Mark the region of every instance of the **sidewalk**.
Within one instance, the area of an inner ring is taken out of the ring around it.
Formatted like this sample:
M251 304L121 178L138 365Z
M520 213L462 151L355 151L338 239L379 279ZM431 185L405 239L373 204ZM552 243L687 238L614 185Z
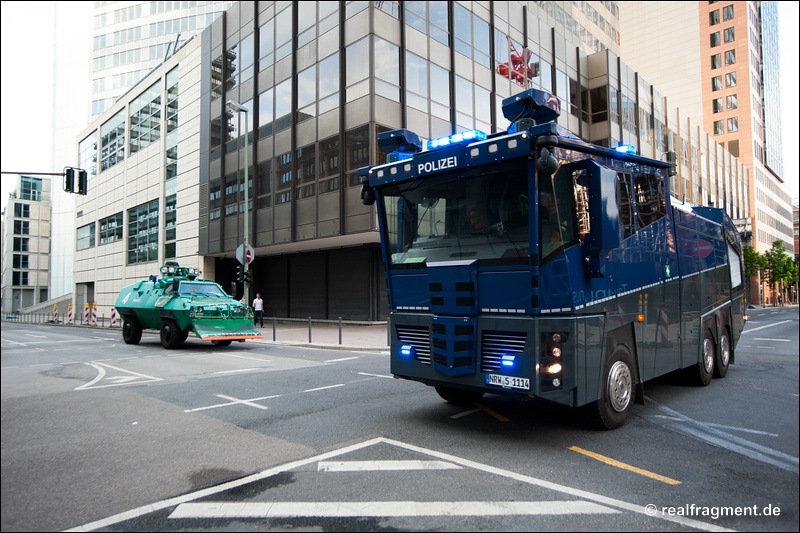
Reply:
M264 337L260 339L253 339L246 342L281 345L291 345L355 351L389 351L388 328L387 323L360 323L344 322L340 325L335 321L313 321L310 325L306 320L292 319L274 319L265 317L263 328L257 328ZM52 326L93 328L120 332L121 322L115 326L97 325L68 324L50 321L42 321L20 322ZM159 334L154 330L145 330L146 333ZM9 319L5 316L3 322ZM18 322L15 316L13 321Z
M362 325L342 324L341 329L337 323L327 324L313 323L309 329L308 323L298 322L280 322L274 323L268 319L264 319L264 328L258 328L264 338L246 342L286 345L308 346L332 349L372 351L389 351L389 345L388 333L386 324Z

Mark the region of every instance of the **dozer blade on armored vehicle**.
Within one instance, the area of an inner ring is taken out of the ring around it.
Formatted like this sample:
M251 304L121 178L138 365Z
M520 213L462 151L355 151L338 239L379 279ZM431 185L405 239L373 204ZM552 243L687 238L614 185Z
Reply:
M220 346L228 346L235 340L240 342L263 337L255 326L253 312L250 307L228 295L217 283L197 278L199 273L195 268L180 267L177 262L169 261L160 269L162 277L153 276L122 288L115 305L123 321L122 330L123 341L127 344L139 344L144 329L159 330L163 348L176 349L193 333L201 340Z

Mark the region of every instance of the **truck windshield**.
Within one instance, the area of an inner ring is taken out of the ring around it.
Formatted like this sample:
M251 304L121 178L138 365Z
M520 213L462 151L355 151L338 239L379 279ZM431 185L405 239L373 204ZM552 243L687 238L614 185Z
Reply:
M228 297L217 285L210 283L202 283L183 281L180 284L178 293L180 296L201 297Z
M391 265L474 259L502 259L516 262L527 257L529 241L528 159L502 161L495 166L449 173L390 186L382 191Z

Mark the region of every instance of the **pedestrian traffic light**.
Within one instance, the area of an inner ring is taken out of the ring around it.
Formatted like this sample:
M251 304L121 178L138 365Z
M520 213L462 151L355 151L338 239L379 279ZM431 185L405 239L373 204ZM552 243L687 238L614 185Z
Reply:
M249 271L249 270L244 273L244 282L249 283L247 284L252 283L252 271Z

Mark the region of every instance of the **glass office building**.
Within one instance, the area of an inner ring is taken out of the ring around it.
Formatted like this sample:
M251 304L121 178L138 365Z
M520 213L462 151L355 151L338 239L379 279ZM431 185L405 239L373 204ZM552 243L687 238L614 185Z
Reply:
M149 75L82 134L80 150L87 162L96 159L98 170L88 197L79 201L78 229L92 225L106 233L96 248L77 251L76 292L110 307L121 285L152 275L166 259L188 262L228 289L237 276L237 249L244 244L245 215L248 219L247 243L255 249L251 294L262 293L266 316L374 321L386 319L388 311L375 208L361 203L358 168L386 161L376 144L379 132L406 127L426 139L474 128L490 133L509 126L500 109L502 99L531 87L557 94L563 112L557 122L585 139L611 147L625 141L652 158L686 145L678 170L694 181L711 166L693 159L691 145L709 141L693 130L685 135L680 129L693 127L666 98L618 58L614 2L591 2L566 6L551 2L238 2ZM748 179L735 159L721 155L713 160L714 175Z

